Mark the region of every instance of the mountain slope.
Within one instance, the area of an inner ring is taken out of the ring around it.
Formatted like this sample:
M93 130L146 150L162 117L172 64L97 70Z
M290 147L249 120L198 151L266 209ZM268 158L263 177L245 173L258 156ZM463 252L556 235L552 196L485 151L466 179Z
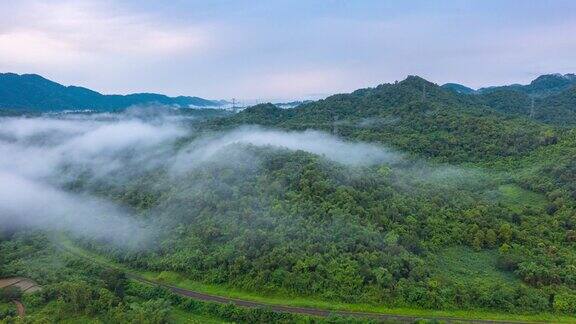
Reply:
M183 108L195 106L202 107L212 107L222 105L218 102L204 99L197 97L188 97L184 96L174 97L169 97L161 94L143 93L124 95L105 95L86 88L73 86L64 86L34 74L26 74L20 75L12 73L1 73L0 78L0 108L27 111L54 111L74 109L113 110L119 110L134 105L155 103Z
M576 124L576 85L560 92L544 97L538 97L532 96L524 92L504 88L480 94L475 97L480 103L503 114L527 117L543 123L559 126L572 126Z
M485 93L502 90L509 90L521 92L536 97L543 97L559 93L570 88L571 87L576 86L576 74L548 74L546 75L542 75L537 78L527 85L514 84L514 85L492 87L482 88L477 91L480 93Z
M558 94L547 97L536 103L534 110L534 115L536 119L549 123L564 126L570 126L576 124L576 86Z
M477 91L473 89L460 84L454 83L447 83L442 85L442 88L458 93L465 94L472 94L476 92Z
M490 157L524 154L546 143L545 136L549 127L523 117L503 114L486 107L477 96L462 95L454 93L416 76L410 76L406 80L393 84L382 84L375 88L361 89L349 94L339 94L289 110L283 110L271 105L261 105L250 108L229 119L219 121L221 125L234 125L248 123L302 130L310 128L333 132L343 137L384 143L419 155L452 162L485 160Z

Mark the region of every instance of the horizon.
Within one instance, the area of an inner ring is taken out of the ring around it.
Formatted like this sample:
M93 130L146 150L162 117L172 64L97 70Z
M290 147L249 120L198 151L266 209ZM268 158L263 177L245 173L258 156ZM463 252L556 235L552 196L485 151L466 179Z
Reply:
M267 103L287 103L297 101L314 101L324 99L333 95L352 92L359 89L370 88L374 88L383 84L391 84L395 82L401 82L413 76L435 84L441 86L448 84L454 84L461 85L476 91L486 88L517 85L527 85L538 78L544 76L558 76L575 75L575 73L546 73L537 76L529 82L525 83L515 82L517 83L501 84L487 85L483 87L476 88L460 83L456 81L452 82L440 83L430 80L418 75L407 75L403 78L388 82L381 82L377 84L367 86L363 88L353 89L347 92L336 92L324 94L317 94L315 97L311 96L304 98L271 98L267 99L253 98L233 98L229 100L237 100L236 103L247 107L249 106ZM143 94L154 94L165 95L171 97L177 97L181 96L188 97L197 97L203 99L215 101L223 100L228 101L226 98L207 98L194 95L182 94L170 95L156 91L148 92L114 93L107 93L91 88L81 86L91 91L95 91L103 95L120 95ZM35 73L29 73L1 72L0 70L0 75L5 74L13 74L21 76L30 75L38 76L66 87L73 86L79 86L72 84L64 84L55 80L49 79L42 75Z
M226 100L281 101L315 99L403 79L408 75L418 75L437 84L458 83L475 89L493 85L526 84L540 75L552 73L574 73L576 66L570 55L576 50L576 43L568 40L576 31L576 3L563 0L552 3L507 1L462 2L434 1L418 1L418 5L372 1L349 3L341 1L259 3L255 1L203 3L199 1L181 1L159 6L152 1L54 1L49 3L27 0L16 3L1 3L0 7L6 18L0 25L0 71L37 74L61 84L81 86L106 94L143 93L147 92Z

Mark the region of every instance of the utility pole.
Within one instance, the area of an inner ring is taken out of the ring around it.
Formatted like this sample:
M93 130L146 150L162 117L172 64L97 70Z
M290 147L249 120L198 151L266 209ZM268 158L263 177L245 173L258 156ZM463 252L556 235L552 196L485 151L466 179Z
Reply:
M338 136L338 129L337 125L338 121L338 117L337 115L333 115L333 134L334 136Z
M535 110L535 99L533 96L531 99L530 114L530 118L534 118Z
M232 98L232 111L236 112L237 109L236 104L237 102L235 98Z

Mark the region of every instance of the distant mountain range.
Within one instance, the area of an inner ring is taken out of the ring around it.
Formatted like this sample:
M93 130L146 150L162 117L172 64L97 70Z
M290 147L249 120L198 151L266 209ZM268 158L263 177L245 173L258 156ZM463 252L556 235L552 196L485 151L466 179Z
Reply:
M209 100L197 97L182 96L170 97L161 94L143 93L124 95L107 95L82 87L62 85L35 74L0 73L0 110L15 112L39 112L73 110L115 111L138 105L158 104L180 108L206 108L210 107L229 108L230 103L223 100ZM538 120L560 125L576 123L576 108L572 105L576 100L576 74L549 74L540 76L527 85L516 84L475 89L456 83L446 83L434 91L443 90L437 95L466 105L485 106L502 113L529 116ZM352 93L357 95L372 93L380 89L386 89L386 93L378 94L391 100L404 94L399 89L385 84L372 89L361 89ZM311 101L295 102L275 104L280 108L292 108L312 105ZM436 85L430 83L426 90L429 96ZM410 76L403 84L410 80L421 80ZM458 97L450 97L450 93ZM333 98L340 98L336 94Z
M439 86L417 76L411 76L400 82L379 85L373 88L360 89L348 94L336 94L321 100L302 104L290 109L282 109L272 104L263 104L250 107L228 119L215 122L220 126L252 124L301 130L315 128L353 138L391 143L405 151L425 152L428 156L444 155L443 158L453 161L469 158L470 151L474 151L478 160L487 152L501 156L511 155L530 150L537 146L553 140L541 137L552 127L574 127L576 123L576 85L572 84L572 76L549 75L538 78L526 86L517 85L478 90L455 84ZM496 138L500 146L493 146Z
M540 76L527 85L516 84L504 86L485 87L477 90L455 83L447 83L440 87L458 95L464 95L467 99L488 107L501 113L527 116L533 119L550 124L565 126L572 126L576 124L576 74L549 74Z
M219 101L209 100L197 97L184 96L172 97L160 94L150 93L140 93L124 95L105 95L86 88L74 86L65 86L47 79L35 74L28 74L0 73L0 109L37 112L43 111L84 110L111 111L120 110L136 105L159 104L178 108L213 107L219 107L227 104L227 101Z
M576 74L548 74L540 76L527 85L515 84L503 86L494 86L481 88L477 90L455 83L447 83L441 86L444 88L451 91L462 94L480 94L501 91L511 91L520 92L535 97L542 97L559 93L576 85Z

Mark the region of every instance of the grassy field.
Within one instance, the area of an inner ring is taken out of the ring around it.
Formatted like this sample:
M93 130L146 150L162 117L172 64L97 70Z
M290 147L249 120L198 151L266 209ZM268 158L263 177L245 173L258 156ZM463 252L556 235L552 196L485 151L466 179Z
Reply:
M489 281L514 286L523 285L522 281L512 273L499 270L496 265L497 255L496 251L485 250L479 251L474 251L473 249L465 247L451 247L441 252L438 258L431 261L434 265L434 273L439 279L459 282L464 284L479 281Z
M523 189L516 185L512 184L507 184L505 185L501 185L498 189L500 196L500 201L507 206L513 210L519 212L524 208L531 208L540 209L545 207L547 202L546 198L542 195L534 192Z
M225 297L259 302L269 304L306 307L334 310L366 312L400 315L430 317L451 317L467 319L478 319L501 320L524 322L576 323L576 319L572 317L548 313L536 314L514 314L500 313L478 310L433 310L406 308L391 308L384 306L365 304L348 304L303 297L298 297L271 295L262 295L251 292L243 291L223 285L211 285L192 281L177 273L165 271L161 272L143 271L132 269L76 245L70 240L60 235L60 245L73 254L84 257L108 267L116 268L130 273L137 274L147 279L161 282L182 288ZM484 271L484 275L490 275L486 272L494 270L482 270L482 259L476 261L476 270L469 270L468 276L475 276L474 271ZM466 257L473 260L478 256L473 254ZM462 271L463 267L454 267L455 271ZM448 255L458 253L457 251L447 251ZM492 257L485 255L484 259ZM501 280L507 280L505 275ZM445 265L450 268L454 265ZM467 264L465 260L460 262ZM460 261L452 261L457 263Z

